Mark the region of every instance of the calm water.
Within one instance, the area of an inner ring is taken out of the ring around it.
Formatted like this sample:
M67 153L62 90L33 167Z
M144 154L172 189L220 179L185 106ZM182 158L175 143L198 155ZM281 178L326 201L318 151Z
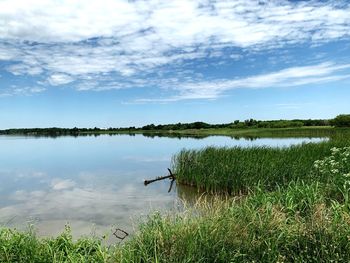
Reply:
M171 156L183 148L201 148L205 146L242 146L246 147L255 145L282 146L312 141L316 142L322 140L317 138L311 139L296 138L286 139L259 139L252 141L241 139L237 140L221 136L208 137L203 139L178 138L148 138L141 135L132 136L124 135L113 136L103 135L104 136L43 138L0 136L0 225L25 229L30 224L34 224L39 235L44 236L56 235L62 231L67 221L72 227L74 236L87 235L94 233L98 235L109 234L117 227L132 232L133 225L139 218L153 210L171 209L175 205L178 195L185 199L188 189L174 187L171 193L168 193L169 181L154 183L146 187L142 184L144 180L167 174L167 169L170 165Z

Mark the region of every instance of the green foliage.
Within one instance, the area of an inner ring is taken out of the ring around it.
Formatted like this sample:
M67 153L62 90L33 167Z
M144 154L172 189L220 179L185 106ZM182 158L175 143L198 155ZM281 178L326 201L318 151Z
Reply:
M350 143L345 139L341 140L335 140L319 143L311 143L282 148L257 147L243 148L238 147L228 148L220 148L210 147L200 150L183 150L174 157L173 162L173 168L177 176L177 180L181 183L195 186L210 192L228 192L232 194L246 193L258 184L269 190L274 190L278 186L283 186L294 180L299 180L312 181L313 177L309 174L315 160L321 159L327 156L332 147L345 145Z
M305 126L325 126L329 125L329 121L327 120L310 120L312 119L306 120L279 120L263 121L251 119L247 120L243 121L245 122L241 122L237 120L233 122L230 126L230 128L240 128L238 129L247 128L274 128L272 129L281 128L293 128Z
M350 198L350 147L346 147L338 148L335 147L331 149L331 155L324 158L325 159L315 161L314 165L315 171L320 179L321 178L326 182L331 182L334 187L330 189L331 193L332 199L341 200L348 202Z
M301 121L286 121L280 120L282 121L269 121L259 122L257 125L257 127L262 128L289 128L300 127L304 126L304 123Z
M335 205L326 205L321 186L316 184L293 183L287 187L270 193L261 190L257 190L244 199L223 201L215 200L210 203L204 200L200 201L195 210L188 210L179 214L170 214L162 216L158 214L152 215L132 241L128 243L118 252L122 262L348 262L350 258L349 242L350 228L348 223L349 215Z
M156 125L152 124L141 127L141 130L176 130L195 129L201 129L212 128L213 126L217 127L216 125L212 125L202 122L195 122L191 123L180 123L174 124ZM225 126L224 124L223 127Z
M64 232L56 238L42 239L37 238L32 230L24 232L4 228L0 229L0 262L13 262L34 263L38 262L42 263L63 262L107 262L111 257L111 251L106 247L102 246L101 240L90 238L82 238L75 242L73 240L68 226Z
M336 127L350 127L350 114L347 115L343 114L342 115L338 115L337 117L332 120L331 119L331 124Z

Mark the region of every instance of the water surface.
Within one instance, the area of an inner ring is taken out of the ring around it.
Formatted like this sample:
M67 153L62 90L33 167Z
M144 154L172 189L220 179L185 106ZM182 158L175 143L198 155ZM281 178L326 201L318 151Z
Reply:
M304 142L319 142L320 138L311 139L307 138L260 139L254 140L237 139L221 136L214 136L201 139L189 138L174 138L158 137L152 138L141 136L117 135L115 136L104 135L96 137L92 136L47 138L42 137L0 136L0 225L25 229L30 224L34 224L39 236L54 236L61 232L67 222L72 227L74 236L89 235L93 233L99 236L103 234L110 235L116 226L132 233L134 224L141 217L147 215L150 211L172 209L177 202L178 193L184 199L189 190L175 188L168 194L169 181L156 182L146 187L142 184L144 179L149 179L167 174L167 169L171 164L171 156L184 148L201 148L207 146L266 146L281 147Z

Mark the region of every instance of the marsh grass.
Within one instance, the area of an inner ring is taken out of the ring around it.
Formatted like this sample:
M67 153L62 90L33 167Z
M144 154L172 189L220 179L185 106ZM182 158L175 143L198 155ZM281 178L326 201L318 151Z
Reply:
M123 262L342 262L348 262L350 258L350 246L349 241L350 233L349 216L340 203L336 202L330 205L326 201L327 197L324 193L320 184L307 184L301 183L292 183L285 188L268 193L257 189L245 198L222 201L221 197L217 202L201 200L195 208L196 213L187 210L182 213L165 215L155 214L151 216L147 222L142 225L139 233L132 241L124 245L123 249L118 251L118 258ZM200 210L200 215L196 214Z
M103 246L102 245L101 239L93 238L82 238L76 241L73 240L71 233L70 228L66 226L66 230L62 234L55 238L51 238L41 239L36 236L32 228L25 232L19 231L15 229L1 228L0 231L0 262L36 262L48 263L57 262L107 262L111 257L108 248Z
M240 147L224 148L209 147L199 150L183 150L176 155L173 159L173 168L176 174L179 183L190 185L215 193L222 192L233 194L239 194L246 193L252 188L258 185L269 191L287 185L293 181L302 180L309 183L315 179L310 172L312 170L314 161L321 159L328 155L331 148L337 146L339 147L350 144L346 138L317 143L306 143L289 147L278 148L264 147L252 147L244 148Z

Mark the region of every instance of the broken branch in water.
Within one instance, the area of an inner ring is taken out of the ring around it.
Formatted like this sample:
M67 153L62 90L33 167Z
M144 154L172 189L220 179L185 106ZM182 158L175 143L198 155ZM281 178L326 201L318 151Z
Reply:
M151 180L144 180L144 185L146 186L151 183L162 180L166 179L170 179L172 180L170 186L170 187L168 191L169 192L171 191L173 184L176 178L175 176L169 168L168 167L169 175L165 176L161 176Z

